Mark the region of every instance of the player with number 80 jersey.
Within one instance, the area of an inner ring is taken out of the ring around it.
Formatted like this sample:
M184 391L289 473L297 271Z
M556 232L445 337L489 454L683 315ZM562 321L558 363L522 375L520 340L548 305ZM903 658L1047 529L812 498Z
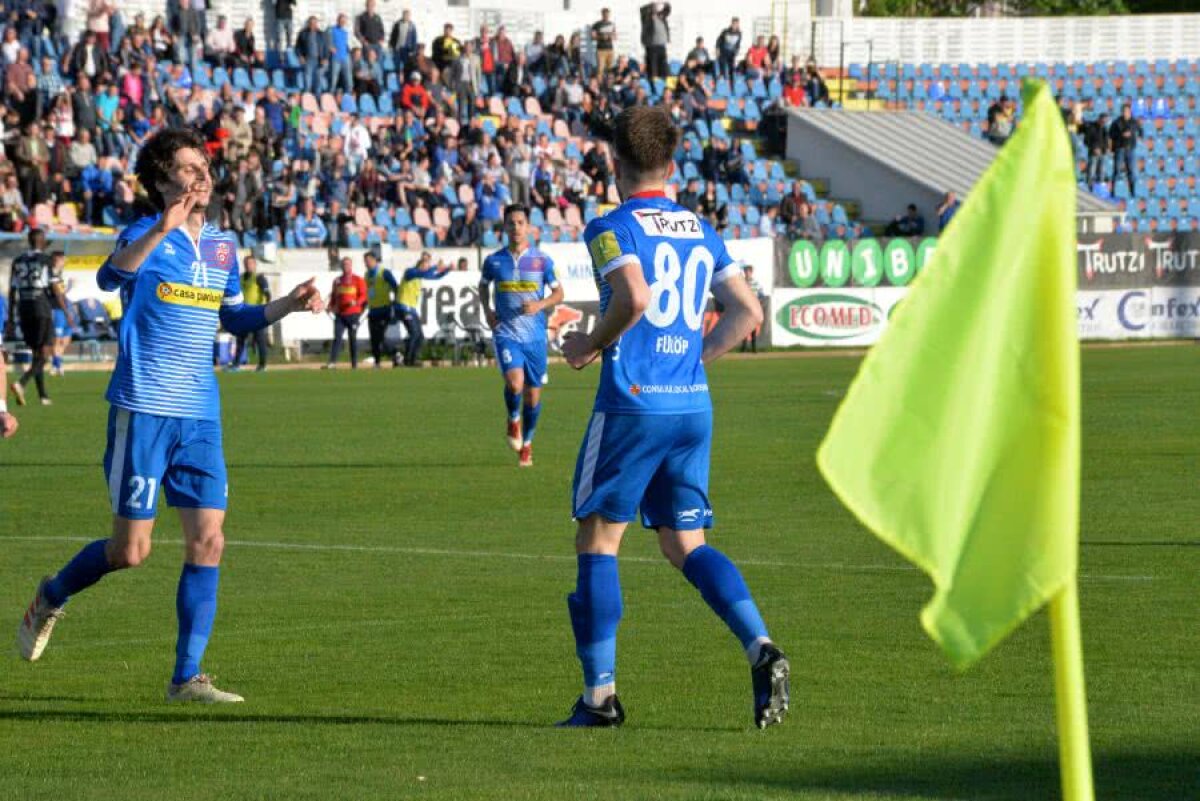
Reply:
M704 315L710 286L742 273L739 265L730 258L723 241L709 225L659 192L636 194L617 209L592 221L584 231L600 295L601 315L606 310L612 290L603 277L615 269L635 261L643 265L651 293L648 307L643 317L612 346L604 351L595 409L602 412L642 414L680 414L711 409L705 370L701 358Z

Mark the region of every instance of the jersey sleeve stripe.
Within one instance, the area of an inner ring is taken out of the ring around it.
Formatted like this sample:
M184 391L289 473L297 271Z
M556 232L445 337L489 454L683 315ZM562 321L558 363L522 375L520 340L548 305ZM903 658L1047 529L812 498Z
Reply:
M598 270L599 276L604 277L615 270L630 263L637 263L639 260L637 254L625 254L610 261Z
M737 276L743 275L743 268L741 262L733 262L724 268L714 273L710 285L715 286L721 284L730 279Z

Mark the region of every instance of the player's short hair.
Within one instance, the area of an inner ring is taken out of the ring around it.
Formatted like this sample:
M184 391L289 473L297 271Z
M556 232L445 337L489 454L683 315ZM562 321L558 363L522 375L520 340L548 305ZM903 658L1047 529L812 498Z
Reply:
M666 169L673 160L681 133L665 109L657 106L633 106L622 111L615 119L613 143L617 157L623 165L642 175Z
M65 258L65 251L59 249L51 251L49 255L53 259L61 258Z
M148 138L139 153L134 169L135 174L155 208L162 210L164 206L164 199L157 187L158 182L165 180L175 161L176 152L185 148L195 149L207 158L206 144L202 135L192 128L165 128Z
M43 228L35 227L30 229L26 237L31 245L36 237L40 235L43 239L46 237L46 232Z
M528 207L520 203L511 203L504 208L503 215L503 220L506 224L512 214L521 213L528 219L530 215Z

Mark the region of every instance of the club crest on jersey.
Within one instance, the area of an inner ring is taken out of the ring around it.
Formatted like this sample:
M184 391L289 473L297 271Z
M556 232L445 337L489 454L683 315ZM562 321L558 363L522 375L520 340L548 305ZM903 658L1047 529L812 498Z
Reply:
M216 259L220 267L227 268L230 257L231 249L227 242L219 242L216 248Z
M686 210L665 211L657 209L636 209L632 213L645 235L653 237L669 237L677 239L704 239L704 233L695 214Z
M232 267L234 253L232 245L226 241L222 240L215 242L206 242L202 244L201 253L203 260L211 266L215 266L222 270L228 271Z

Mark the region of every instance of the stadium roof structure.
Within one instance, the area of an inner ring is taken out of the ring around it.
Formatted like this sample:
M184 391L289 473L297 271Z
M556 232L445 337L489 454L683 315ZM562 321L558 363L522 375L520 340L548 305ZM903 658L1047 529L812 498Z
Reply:
M915 202L929 220L937 217L929 213L949 190L964 198L996 156L999 148L931 115L915 111L851 111L835 109L794 109L789 116L787 156L800 162L803 172L827 178L836 196L861 198L864 219L889 220L909 202ZM1091 228L1089 218L1110 219L1124 215L1119 206L1080 189L1076 209L1084 228Z

